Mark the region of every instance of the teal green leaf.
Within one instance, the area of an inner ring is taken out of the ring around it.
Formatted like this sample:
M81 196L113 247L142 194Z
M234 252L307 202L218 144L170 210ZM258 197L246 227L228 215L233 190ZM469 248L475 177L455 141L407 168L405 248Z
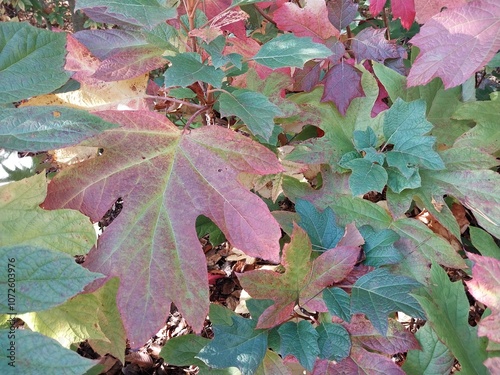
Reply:
M51 92L64 84L70 78L70 74L64 70L66 51L66 35L62 33L56 33L33 27L26 23L12 22L0 22L0 104L9 103L30 97Z
M231 6L231 7L248 5L252 4L267 1L265 0L233 0Z
M226 45L226 39L222 34L209 43L203 43L202 45L205 50L211 57L212 64L215 68L219 68L225 65L230 62L238 69L242 69L242 55L235 53L231 53L227 55L223 55L223 51Z
M453 355L460 362L463 374L471 374L485 375L489 372L483 364L487 357L486 350L487 338L478 338L477 327L472 327L468 324L469 304L462 282L451 282L446 272L438 264L433 263L431 271L431 282L427 288L419 290L415 296L425 311L428 321L440 340L448 347Z
M473 245L481 254L481 255L490 257L495 258L500 260L500 247L496 243L493 237L485 231L477 227L470 226L469 229L470 238Z
M329 312L333 315L338 317L347 322L351 322L351 312L350 303L351 305L350 295L342 289L335 287L333 288L325 288L323 291L323 299L327 307Z
M401 237L410 239L417 247L417 248L429 261L434 262L453 268L463 269L467 266L462 258L451 245L450 243L429 229L426 225L419 221L411 218L403 218L393 222L390 228L400 235Z
M20 313L44 310L60 304L83 290L86 285L99 278L103 277L103 275L91 272L77 264L71 256L60 252L31 246L0 247L0 256L1 264L6 265L0 269L0 287L2 293L0 297L0 313ZM7 283L9 273L15 273L15 286L13 287ZM13 265L13 272L8 272L8 265ZM9 303L8 295L14 295ZM16 300L13 304L12 299Z
M105 130L118 127L119 126L103 120L99 117L91 114L84 110L57 106L35 106L0 110L0 143L4 149L34 152L58 149L77 144Z
M240 89L229 93L222 93L219 98L220 112L223 117L234 115L240 118L254 135L259 135L268 141L271 136L275 127L273 119L282 114L281 110L275 105L271 103L267 97L260 93L247 90Z
M290 375L290 371L288 367L287 368L283 362L283 359L275 352L271 350L267 350L263 361L260 367L256 371L255 375Z
M280 353L282 357L289 355L295 356L303 367L310 371L312 371L316 358L320 353L318 342L319 334L314 328L310 322L302 320L298 323L294 322L287 322L281 325L278 330L281 340L281 344Z
M445 374L449 374L454 364L454 358L447 347L439 340L436 334L432 329L430 325L426 324L418 330L415 336L418 340L421 346L421 350L412 350L408 351L407 356L402 368L407 375L422 375Z
M64 348L56 341L38 333L27 330L15 330L15 338L9 338L9 330L0 330L0 370L3 375L16 375L20 374L27 375L54 374L52 375L79 375L83 374L97 364L97 362L83 357L71 350ZM9 365L13 360L10 353L12 342L14 342L14 362L15 368Z
M343 196L338 196L333 199L329 205L337 215L340 225L347 225L348 223L355 222L357 227L364 225L370 225L377 229L382 229L386 228L391 224L392 220L391 216L380 206L374 203L357 197Z
M354 313L364 313L378 331L384 335L387 333L388 325L388 315L392 312L401 311L410 316L425 319L423 311L414 297L410 295L411 291L421 285L421 284L408 277L391 274L387 269L379 268L359 278L353 286L351 294L351 311Z
M331 208L328 207L324 210L322 212L316 209L314 205L305 200L297 199L295 205L295 210L301 216L298 225L306 231L311 241L313 250L323 251L334 248L343 236L345 232L344 228L337 226L335 215Z
M373 163L376 163L380 165L383 165L385 160L385 154L382 153L377 151L374 147L368 147L370 148L365 148L362 150L364 153L364 159L368 160Z
M88 17L97 22L108 23L124 26L141 26L145 28L151 28L162 22L177 17L177 12L176 8L170 5L165 5L165 1L157 0L86 0L79 0L74 10L83 10ZM179 2L168 2L177 5Z
M397 233L390 229L385 229L380 231L376 231L370 226L362 226L359 230L365 241L363 248L366 258L363 263L370 266L379 267L383 265L399 263L403 258L402 254L394 247L394 243L401 237Z
M377 144L377 137L375 133L371 127L368 127L365 131L359 130L355 130L353 133L354 144L357 150L360 151L366 148L375 147Z
M393 167L389 167L386 169L388 177L387 186L394 192L398 194L407 189L418 189L421 185L421 178L418 168L413 168L412 173L408 176L402 173L398 168Z
M302 68L306 62L312 59L324 59L331 55L332 51L322 44L313 42L311 38L296 37L294 34L282 34L263 45L258 52L252 59L262 65L275 69L283 67L295 67Z
M187 87L195 82L200 81L208 83L215 87L220 88L225 75L223 71L212 66L203 63L199 54L192 52L186 52L178 55L168 57L172 64L165 73L165 85L168 87L176 86Z
M181 99L191 99L196 98L196 95L191 89L187 88L173 88L168 91L168 95L171 97Z
M322 359L334 360L335 361L340 361L349 356L351 345L351 341L349 333L344 327L339 324L327 323L321 323L316 329L319 335L318 340L318 344L320 351L319 357Z
M351 169L352 172L349 178L349 186L354 196L363 195L371 191L382 192L387 182L388 175L384 167L380 165L363 158L358 158L342 164L342 167Z
M425 101L419 100L407 103L398 98L392 107L385 113L383 128L386 144L391 144L394 146L392 150L388 152L386 156L388 165L393 166L399 169L403 175L409 178L414 172L414 167L417 166L433 170L439 170L444 169L445 165L438 153L433 148L435 137L425 136L432 128L432 124L425 119Z
M200 351L197 357L209 366L217 368L236 367L240 370L243 375L250 375L254 373L263 360L267 349L267 330L255 329L258 320L246 319L233 313L230 324L214 324L213 327L215 337L211 342Z
M72 255L83 255L88 253L96 241L96 233L89 219L78 211L66 209L47 211L42 209L38 206L44 201L47 193L47 183L44 173L26 179L14 182L0 187L0 246L22 245L54 250Z
M27 313L19 316L27 325L30 329L57 340L63 347L70 348L71 344L81 342L90 339L109 341L101 330L97 313L99 308L99 301L93 294L79 294L60 305L43 311ZM125 356L122 353L121 357Z

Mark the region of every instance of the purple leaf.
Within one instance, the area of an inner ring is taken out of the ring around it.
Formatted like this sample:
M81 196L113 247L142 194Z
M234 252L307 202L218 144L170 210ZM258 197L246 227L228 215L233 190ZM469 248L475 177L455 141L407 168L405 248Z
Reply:
M345 28L353 21L356 16L358 7L357 3L356 3L351 0L332 0L328 2L327 1L328 17L330 21L334 26L337 30L341 30Z

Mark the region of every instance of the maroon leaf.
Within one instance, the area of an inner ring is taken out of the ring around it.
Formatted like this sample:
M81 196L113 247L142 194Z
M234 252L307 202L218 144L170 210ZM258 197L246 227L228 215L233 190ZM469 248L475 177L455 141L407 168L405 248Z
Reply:
M363 60L368 59L382 62L386 59L391 58L400 58L401 55L396 44L385 39L385 28L381 29L377 29L371 27L364 29L352 40L352 49L358 63Z
M391 8L394 18L400 18L402 26L408 30L411 26L415 18L415 7L414 0L391 0Z
M324 288L344 279L354 267L362 244L358 241L358 246L340 246L326 251L313 261L309 261L312 251L311 242L303 229L295 224L291 238L291 242L284 247L282 263L286 270L283 274L267 270L251 271L238 275L242 286L254 299L272 299L276 302L264 311L258 321L257 328L271 328L287 320L293 312L296 303L303 307L318 311L328 311L322 300L313 300ZM356 233L346 233L346 236L356 236Z
M321 63L310 61L305 64L304 69L296 69L293 78L294 78L293 89L295 91L304 91L309 92L319 83L321 70Z
M345 28L353 21L356 16L358 7L357 3L356 3L351 0L332 0L328 2L327 1L328 17L330 21L334 26L337 30L341 30Z
M306 5L302 8L292 2L285 3L278 9L274 13L273 18L279 29L286 31L292 31L297 37L312 37L314 41L321 42L332 36L339 36L339 32L333 26L329 20L326 5L324 0L307 0Z
M99 221L119 197L123 199L123 209L99 239L98 246L89 253L85 264L89 269L98 270L109 277L118 276L121 281L117 301L132 345L140 345L164 323L171 302L175 303L196 331L201 329L209 307L206 261L195 231L195 221L199 215L205 215L218 225L232 244L252 256L278 261L280 228L261 199L246 190L237 180L239 172L258 174L276 173L283 170L274 154L248 138L218 126L200 128L184 134L161 114L147 111L107 111L98 113L103 118L123 126L85 141L82 145L104 148L103 155L61 171L50 183L48 196L43 206L48 209L66 207L80 210L94 221Z
M325 85L324 92L321 99L321 102L325 102L330 101L334 103L341 114L345 115L352 100L357 97L363 97L364 93L361 84L361 72L350 64L343 60L328 71L325 77Z
M480 320L478 332L478 336L487 336L489 340L500 343L500 324L498 324L500 317L500 296L498 292L500 289L500 261L491 257L481 256L470 253L466 255L475 262L472 271L473 279L466 282L470 293L479 301L485 304L491 309L492 313L488 316Z
M496 53L500 48L500 3L496 0L476 0L459 7L444 11L434 16L424 25L416 36L412 38L411 42L420 48L420 53L413 65L408 76L408 86L425 85L436 77L440 77L446 89L462 84L478 70L482 68Z
M165 65L166 61L162 56L164 50L158 47L145 45L143 46L138 46L125 49L112 54L102 61L98 68L93 75L94 78L104 81L117 81L136 77L150 71L161 67Z

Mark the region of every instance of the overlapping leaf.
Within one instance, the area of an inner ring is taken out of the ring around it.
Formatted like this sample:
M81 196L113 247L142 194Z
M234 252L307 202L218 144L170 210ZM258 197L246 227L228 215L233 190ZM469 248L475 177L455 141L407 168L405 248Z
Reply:
M9 330L0 330L0 367L4 375L16 375L20 373L28 375L36 375L41 373L48 374L54 374L81 375L95 366L98 362L82 357L74 351L64 348L55 340L44 336L38 333L27 330L15 330L15 341L14 350L15 354L12 358L9 350L12 340L9 336ZM14 366L10 366L8 362L13 362Z
M353 21L356 16L358 7L357 3L351 0L334 0L327 2L328 17L330 21L337 30L341 30L347 27Z
M311 371L314 365L316 358L320 353L318 342L319 334L309 322L305 320L302 320L297 323L295 322L287 322L281 325L278 330L281 340L280 355L285 358L288 355L292 355L297 358L302 366Z
M66 52L65 48L66 38L63 33L55 33L45 30L35 28L26 23L6 22L0 22L0 104L9 103L37 95L48 93L60 87L69 79L70 75L63 70Z
M327 8L324 0L307 0L305 6L301 7L292 2L287 2L277 9L273 14L273 19L279 29L286 31L291 31L295 35L299 37L312 37L314 41L320 42L327 39L332 36L339 36L338 32L329 21L328 16Z
M428 322L434 330L439 338L450 350L460 363L463 372L487 375L487 370L483 363L486 358L485 346L486 340L479 338L477 335L478 328L469 326L468 321L469 304L464 290L460 282L451 282L446 273L439 265L433 263L431 271L431 282L426 290L420 290L416 297L425 311Z
M420 53L413 65L408 76L408 86L414 86L426 84L436 77L440 77L443 81L445 88L449 88L462 84L478 70L488 63L500 48L500 4L495 0L475 0L462 6L451 9L433 16L421 29L419 33L410 41L420 48ZM464 56L472 56L464 60Z
M479 301L483 303L491 309L492 314L482 319L479 324L478 334L481 336L486 336L492 341L500 343L500 327L498 323L500 315L500 297L497 292L500 286L500 261L496 259L484 256L481 256L470 253L468 257L475 262L472 271L473 279L466 282L470 293Z
M257 328L270 328L283 322L289 317L297 303L301 306L315 310L327 311L323 302L313 299L326 287L345 278L353 268L359 254L359 246L340 246L325 252L313 261L309 260L311 256L311 243L305 231L295 224L291 242L284 247L282 263L286 270L283 274L267 270L252 271L239 275L240 282L244 289L255 299L272 299L276 302L266 310L259 318Z
M98 247L89 254L86 265L107 275L121 277L121 287L118 294L118 305L130 338L134 345L140 344L163 323L170 301L175 303L195 329L201 329L208 307L208 288L206 272L198 272L199 268L205 269L205 259L196 235L195 222L198 215L205 215L218 225L232 244L250 255L278 261L280 229L263 202L245 189L237 181L237 175L243 171L257 174L276 173L282 170L273 153L230 130L217 127L205 127L184 135L162 115L152 112L130 111L121 112L109 111L99 113L102 118L123 125L119 129L108 131L83 143L105 149L102 156L63 171L50 183L48 197L44 204L45 208L70 207L79 209L95 221L99 220L119 197L124 200L124 207L120 215L106 230L100 239Z

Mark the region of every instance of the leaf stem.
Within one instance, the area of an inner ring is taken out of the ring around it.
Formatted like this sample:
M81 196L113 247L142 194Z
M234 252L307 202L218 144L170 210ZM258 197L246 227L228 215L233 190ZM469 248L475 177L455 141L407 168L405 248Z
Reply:
M178 99L166 96L147 95L144 97L154 99L161 99L167 101L169 101L180 104L199 109L205 108L206 106Z
M386 34L387 40L391 40L390 31L389 22L387 14L388 10L387 8L384 8L382 14L384 24L386 28Z
M260 8L256 5L258 4L253 4L254 7L261 16L265 19L271 23L276 26L276 22L267 14Z
M183 134L186 134L189 130L190 126L197 116L211 108L210 106L203 106L203 107L197 110L188 120L185 125L183 129Z

